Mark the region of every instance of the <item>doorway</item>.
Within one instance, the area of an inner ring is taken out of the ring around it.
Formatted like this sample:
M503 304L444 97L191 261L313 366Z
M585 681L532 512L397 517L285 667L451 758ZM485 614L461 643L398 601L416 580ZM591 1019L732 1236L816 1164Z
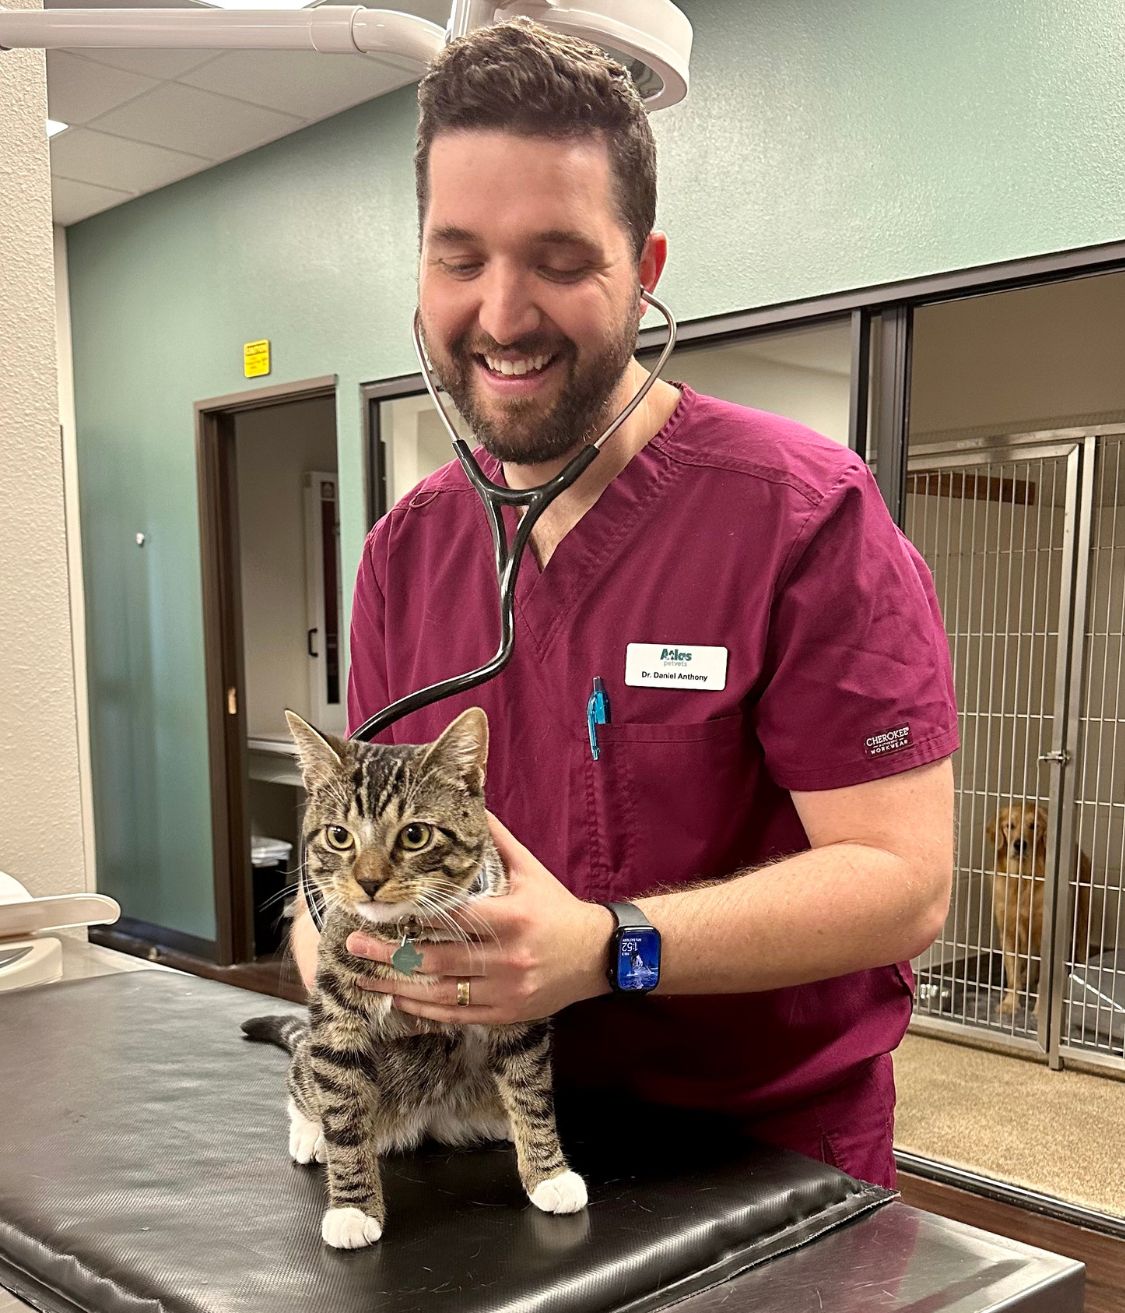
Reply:
M335 379L326 378L215 399L196 406L207 694L218 961L250 986L289 994L296 977L285 961L286 917L298 866L304 791L284 712L291 709L324 731L343 734L345 721L343 606L338 503Z

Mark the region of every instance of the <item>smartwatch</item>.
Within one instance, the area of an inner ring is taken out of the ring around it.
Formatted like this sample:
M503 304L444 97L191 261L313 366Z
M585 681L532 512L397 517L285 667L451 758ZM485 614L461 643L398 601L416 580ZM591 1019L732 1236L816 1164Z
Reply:
M617 923L611 939L607 976L614 993L647 993L656 987L660 980L661 935L637 906L626 902L609 902L602 904L610 910Z

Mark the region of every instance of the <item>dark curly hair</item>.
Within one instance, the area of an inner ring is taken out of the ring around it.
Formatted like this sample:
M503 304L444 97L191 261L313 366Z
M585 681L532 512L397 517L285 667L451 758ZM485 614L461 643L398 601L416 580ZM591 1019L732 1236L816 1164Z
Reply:
M416 187L421 227L428 205L428 162L432 141L443 131L471 129L499 130L525 136L564 139L602 133L608 147L620 218L629 234L637 260L655 223L656 189L655 147L647 115L626 68L590 43L552 32L526 19L515 19L477 29L449 43L435 58L418 88L420 114L415 160Z

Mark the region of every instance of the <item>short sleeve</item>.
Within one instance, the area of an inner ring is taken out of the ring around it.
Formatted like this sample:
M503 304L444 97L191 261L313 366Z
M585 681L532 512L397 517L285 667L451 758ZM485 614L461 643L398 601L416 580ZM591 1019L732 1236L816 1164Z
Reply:
M381 537L380 522L370 533L365 543L354 589L349 642L348 704L347 731L349 736L362 724L389 703L384 640L385 626L385 604L375 565L375 560ZM379 736L380 741L388 741L385 736Z
M791 791L840 788L888 776L949 756L959 745L949 648L930 571L921 556L892 521L868 468L851 464L809 516L775 584L762 691L755 710L756 728L770 773L780 786Z

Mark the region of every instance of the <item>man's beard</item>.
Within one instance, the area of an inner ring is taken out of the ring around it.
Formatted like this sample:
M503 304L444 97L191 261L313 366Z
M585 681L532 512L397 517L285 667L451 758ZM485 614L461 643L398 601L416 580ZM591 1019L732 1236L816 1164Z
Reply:
M550 343L531 335L501 346L490 339L475 338L470 348L467 333L452 344L447 361L432 360L435 374L470 427L476 440L496 459L515 464L537 464L557 460L595 439L609 423L609 403L632 357L638 336L635 311L585 366L578 363L576 346L567 339ZM476 356L514 350L529 358L550 353L556 357L549 368L563 367L565 374L557 400L543 413L536 397L498 401L502 414L492 415L477 401Z

